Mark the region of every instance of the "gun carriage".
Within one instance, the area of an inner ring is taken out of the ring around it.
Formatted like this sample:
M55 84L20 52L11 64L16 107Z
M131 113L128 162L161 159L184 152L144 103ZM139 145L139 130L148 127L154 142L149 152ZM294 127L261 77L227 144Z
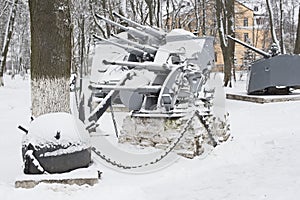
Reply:
M98 41L93 60L89 89L93 92L90 99L91 111L87 119L92 124L96 124L107 109L115 103L122 104L130 111L130 115L125 118L119 138L119 142L148 146L156 146L161 145L160 141L153 142L152 138L156 135L169 141L175 140L164 134L164 130L145 131L146 123L159 127L165 128L167 123L178 123L178 127L172 130L177 132L190 120L186 118L194 118L196 114L202 127L202 132L206 132L206 139L215 146L220 142L225 140L229 137L226 115L221 104L221 114L216 114L213 109L216 93L216 86L211 73L214 66L214 37L197 37L190 32L179 29L172 30L168 33L151 27L141 25L126 18L114 12L115 17L127 23L129 27L125 26L96 14L96 18L124 31L107 39L95 34L94 38ZM189 148L189 158L200 154L199 146L195 148L196 143L199 143L199 139L194 139L195 134L191 128L190 143L184 148ZM163 149L167 149L169 143L165 142ZM142 142L146 138L148 143ZM225 99L224 93L221 102Z

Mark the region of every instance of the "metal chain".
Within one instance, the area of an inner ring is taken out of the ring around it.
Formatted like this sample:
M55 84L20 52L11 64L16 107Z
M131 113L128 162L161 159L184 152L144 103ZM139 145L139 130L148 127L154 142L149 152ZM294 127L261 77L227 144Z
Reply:
M212 129L209 124L210 123L206 123L207 121L205 120L203 114L202 116L198 110L196 111L196 115L201 123L202 123L207 133L210 140L211 140L213 148L214 147L216 147L218 143L216 141L213 136L211 129ZM208 114L207 116L209 117L212 116Z
M149 165L152 165L157 163L167 156L176 146L180 141L184 135L187 131L192 121L196 114L196 111L194 111L190 118L188 120L183 128L183 129L179 136L173 143L173 144L168 147L164 152L164 153L152 161L149 162L144 164L138 165L131 165L133 166L128 165L124 165L115 161L114 161L107 157L94 147L92 147L92 151L94 151L96 155L97 155L108 163L119 168L126 169L133 169L138 168L145 167Z
M164 153L152 161L150 162L139 165L131 165L133 166L128 165L124 165L115 161L114 161L107 157L94 147L92 147L92 151L94 151L96 155L97 155L108 163L119 168L126 169L132 169L144 167L155 164L162 160L163 159L173 150L183 137L184 135L187 131L194 117L196 116L203 125L208 135L208 136L212 143L212 145L214 148L217 144L216 140L213 137L211 130L212 127L206 123L206 121L199 111L199 110L194 109L193 113L189 119L188 119L179 136L164 152ZM206 114L207 117L211 117L210 111L212 104L212 100L214 96L215 90L211 90L213 91L206 91L206 93L211 93L211 96L207 97L206 98L207 102L204 102L204 106L209 110Z
M114 127L115 132L117 139L119 136L118 131L117 124L114 113L112 104L112 100L110 103L110 107L112 119Z

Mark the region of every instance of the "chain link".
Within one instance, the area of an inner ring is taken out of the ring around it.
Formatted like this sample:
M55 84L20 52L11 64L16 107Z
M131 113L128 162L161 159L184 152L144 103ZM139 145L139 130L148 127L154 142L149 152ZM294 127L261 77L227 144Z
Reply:
M102 159L108 163L119 168L126 169L134 169L149 166L147 165L152 165L157 163L167 156L176 146L180 141L184 135L187 131L189 126L190 126L192 121L196 114L196 111L193 111L193 113L189 119L188 119L179 136L164 152L164 153L152 161L139 165L124 165L115 161L114 161L107 157L94 147L92 147L92 151Z
M112 119L114 127L115 132L117 139L119 136L118 131L117 124L114 113L112 104L112 100L110 103L110 107Z
M92 151L102 159L108 163L119 168L126 169L134 169L149 166L147 165L152 165L157 163L163 159L173 150L183 137L185 133L186 133L194 118L196 116L204 127L208 135L208 136L212 143L212 145L214 148L217 144L216 140L213 137L211 130L212 126L211 128L208 120L204 118L207 117L209 118L213 116L210 113L212 102L211 102L214 96L214 90L211 91L206 91L206 93L211 94L211 95L205 98L204 105L205 108L209 110L203 115L201 114L199 110L195 109L190 116L187 121L181 132L175 141L170 145L166 149L161 155L152 161L139 165L125 165L121 163L114 161L107 157L94 147L92 147Z
M205 120L205 116L201 115L199 111L197 110L195 113L199 120L203 125L211 142L213 147L216 147L218 143L217 142L214 138L212 132L212 127L209 125L211 125L209 120ZM209 117L211 116L209 112L206 116Z

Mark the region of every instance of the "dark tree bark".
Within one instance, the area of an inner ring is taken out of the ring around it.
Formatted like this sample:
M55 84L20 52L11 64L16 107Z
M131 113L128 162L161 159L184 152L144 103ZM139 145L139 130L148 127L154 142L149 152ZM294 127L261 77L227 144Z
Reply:
M69 0L29 0L31 29L31 83L32 115L37 116L52 112L70 112L69 84L71 65L71 26L69 4Z
M162 12L161 7L162 9L161 4L161 0L157 0L157 19L156 23L157 21L156 26L158 27L162 27L162 14L161 16Z
M284 37L284 28L283 26L284 22L284 18L283 13L284 15L283 6L283 0L280 0L280 50L283 55L285 52Z
M170 5L170 0L166 0L166 16L165 27L167 31L169 31L171 27L170 24L170 11L169 13Z
M216 0L216 8L217 20L220 43L222 51L224 63L224 86L227 87L227 86L231 87L232 71L232 70L234 66L234 57L235 45L233 41L231 40L227 40L225 35L229 35L233 37L235 36L234 27L234 17L235 19L234 10L234 0L225 0L227 1L220 0Z
M294 54L300 54L300 8L299 6L299 10L298 14L299 12L298 20L298 24L297 33L295 46L294 50Z
M149 13L149 25L152 26L153 26L153 16L154 14L153 9L154 11L153 6L153 0L145 0L146 3L149 11L148 15Z
M204 35L205 37L206 33L206 0L202 0L202 5L203 9L202 14L202 35Z

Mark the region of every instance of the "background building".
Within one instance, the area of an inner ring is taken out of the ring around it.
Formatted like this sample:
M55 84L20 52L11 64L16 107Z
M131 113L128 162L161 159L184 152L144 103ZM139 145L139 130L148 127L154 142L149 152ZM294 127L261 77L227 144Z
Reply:
M265 6L266 6L263 2L254 0L249 3L249 1L239 1L235 0L235 37L240 40L246 42L251 45L267 52L272 42L270 32L268 15ZM206 35L215 37L215 50L216 54L215 58L217 67L222 70L224 65L223 58L218 35L216 19L215 6L213 2L206 4L204 10L202 5L191 5L190 1L181 1L181 4L174 14L175 20L169 19L168 27L177 28L183 28L192 32L200 36ZM258 59L261 55L256 54L252 51L236 43L235 48L235 65L237 69L248 66L254 59Z
M269 29L268 16L265 9L264 5L260 2L250 4L246 4L236 1L235 4L235 37L238 39L264 51L268 51L272 41ZM257 54L241 45L236 43L235 48L235 65L237 69L243 68L248 66L253 60L257 59L261 56ZM221 69L223 66L223 59L221 49L217 38L215 47L216 53L216 65Z

